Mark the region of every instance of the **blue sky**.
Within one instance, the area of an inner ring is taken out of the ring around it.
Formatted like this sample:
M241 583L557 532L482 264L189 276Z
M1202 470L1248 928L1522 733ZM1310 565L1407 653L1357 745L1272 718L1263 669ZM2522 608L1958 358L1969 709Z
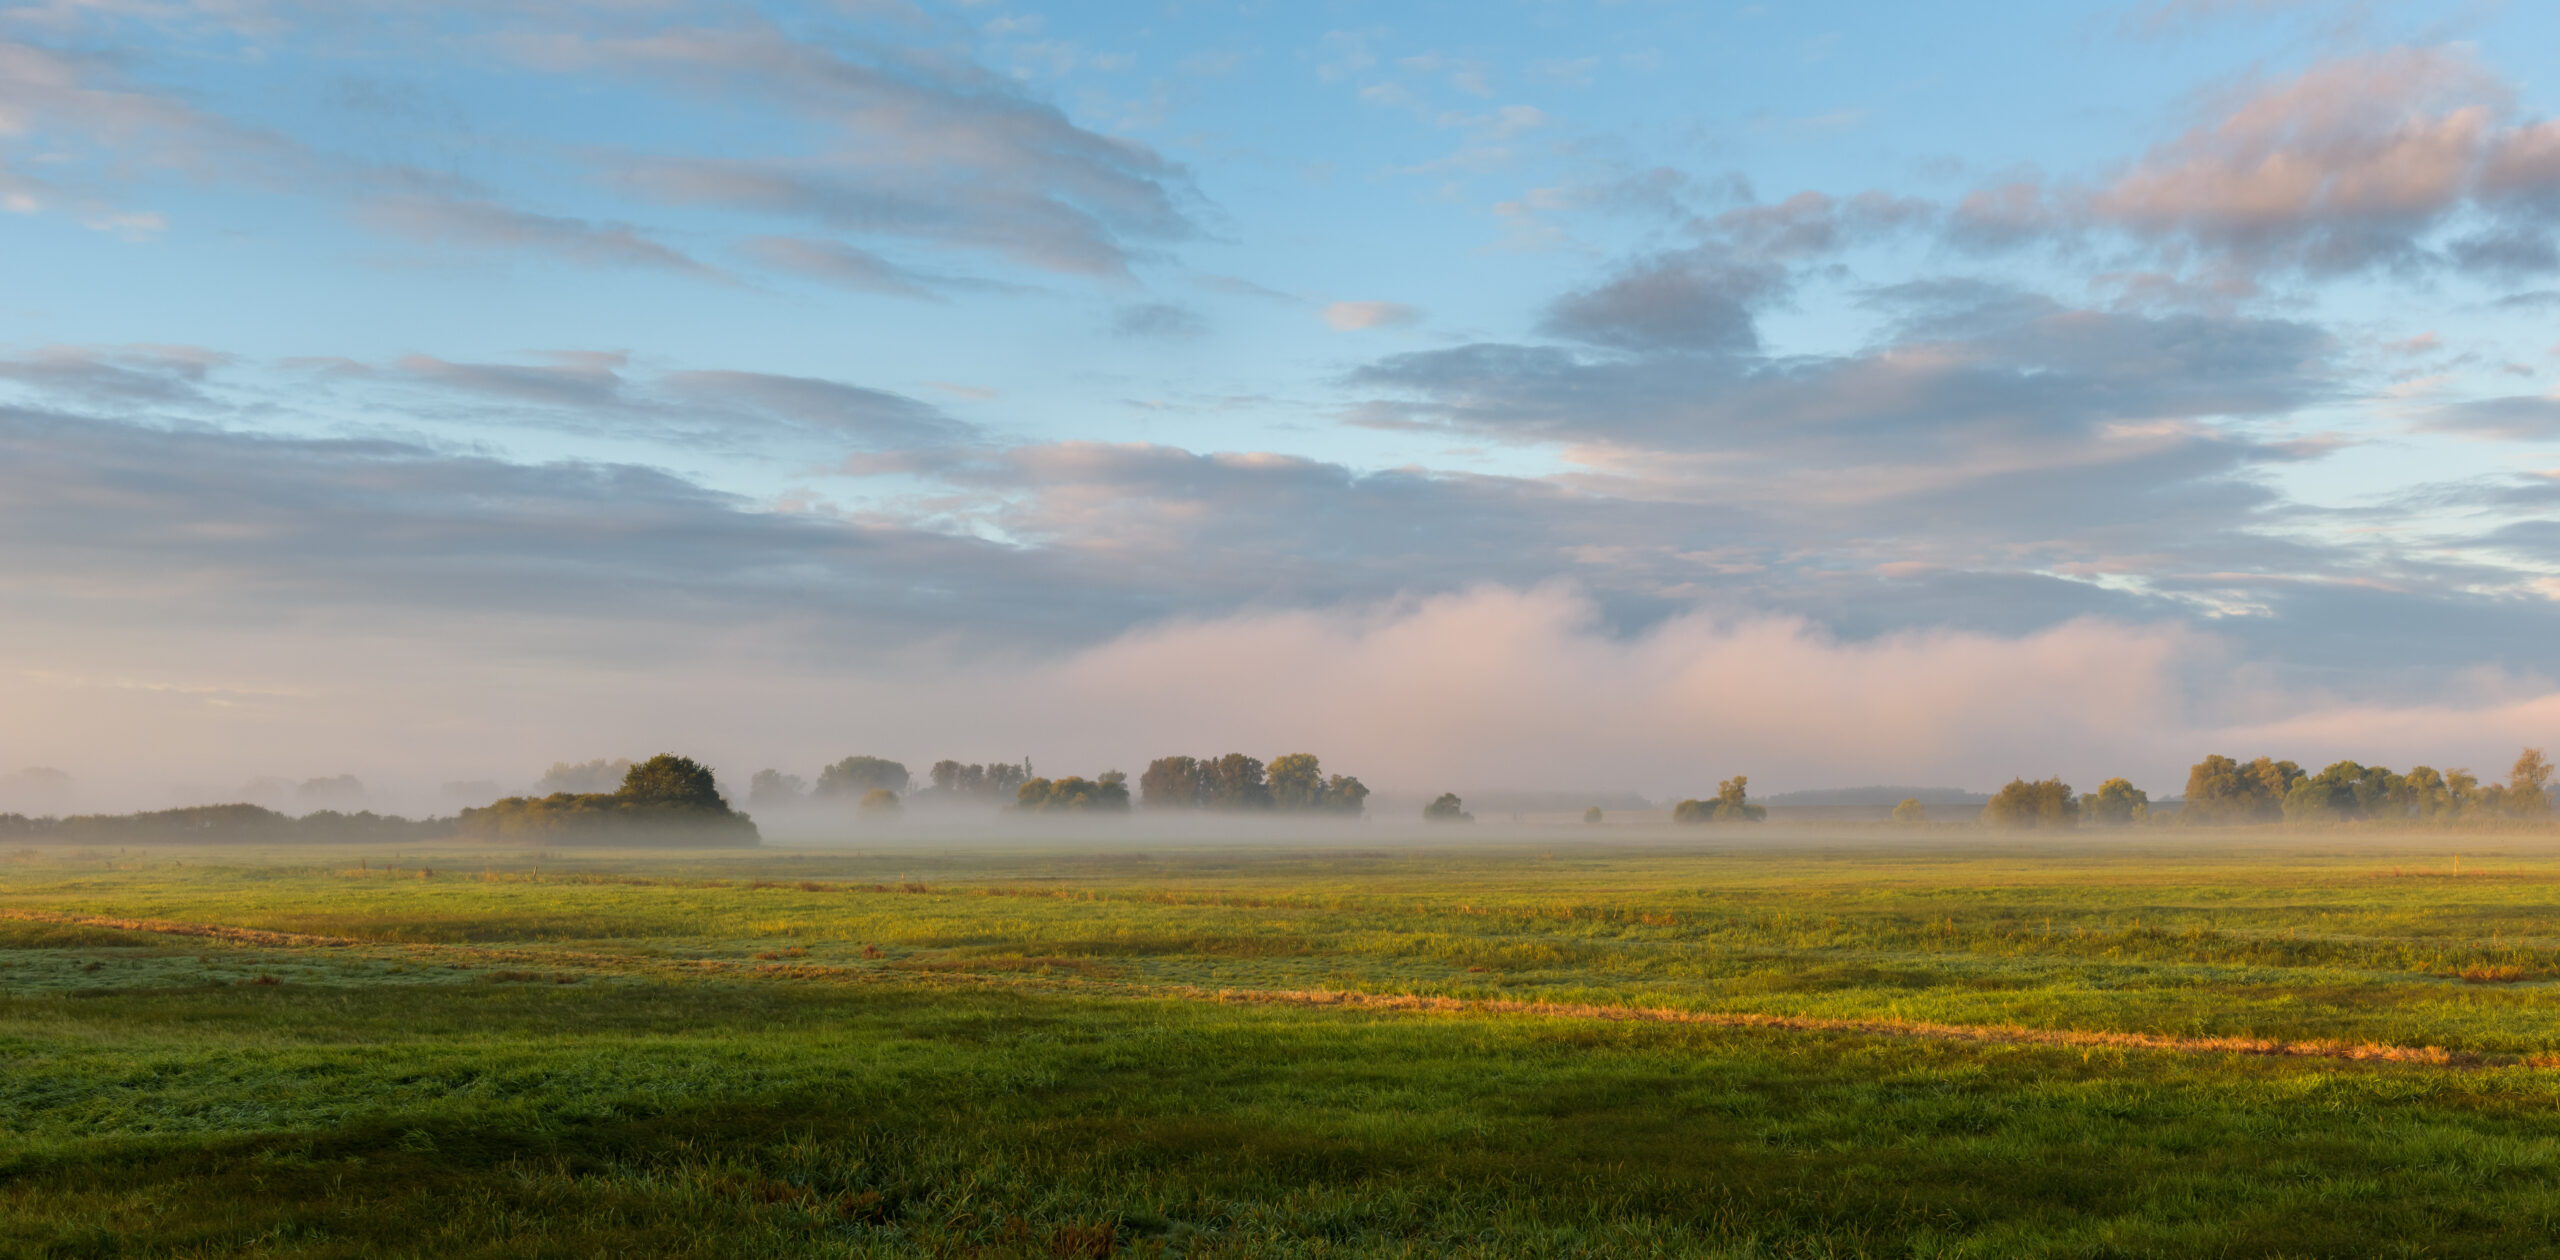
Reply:
M924 761L983 745L1106 764L1223 744L1334 748L1392 786L1495 783L1681 790L1716 768L1756 765L1779 785L2132 773L2163 790L2203 751L2484 762L2552 727L2560 453L2560 18L2545 6L2194 0L2088 5L1693 5L339 4L50 0L0 7L1 693L32 719L0 737L0 762L62 764L104 792L217 790L234 775L362 772L378 783L523 777L549 760L680 741L736 772L874 750ZM1852 676L1895 720L1806 701ZM1737 712L1705 663L1752 675L1758 707ZM1557 748L1558 704L1616 715ZM1294 673L1373 681L1309 705ZM2123 711L2086 712L2091 670L2126 688Z

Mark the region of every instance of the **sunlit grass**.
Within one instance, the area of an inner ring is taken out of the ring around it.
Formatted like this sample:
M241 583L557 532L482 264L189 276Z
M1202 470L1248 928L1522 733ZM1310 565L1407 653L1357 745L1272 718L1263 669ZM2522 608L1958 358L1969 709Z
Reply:
M2501 1063L2560 1052L2560 850L2538 836L2170 834L2047 845L1770 833L1757 845L1514 841L1425 851L1164 846L1108 856L1051 849L622 855L383 853L28 852L0 862L0 913L0 966L0 1249L139 1254L1095 1254L1103 1246L1194 1254L1846 1255L2385 1254L2405 1239L2440 1255L2530 1252L2560 1219L2560 1073L1735 1027L1541 1013L1540 1003L2066 1032L2432 1046ZM1494 1005L1455 1012L1237 1001L1280 991L1464 998Z

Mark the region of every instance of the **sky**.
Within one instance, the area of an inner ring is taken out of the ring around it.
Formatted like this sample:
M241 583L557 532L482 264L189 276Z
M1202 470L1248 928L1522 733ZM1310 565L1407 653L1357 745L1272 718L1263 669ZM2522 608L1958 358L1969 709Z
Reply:
M553 761L688 751L733 782L858 754L1135 771L1162 754L1309 751L1385 790L1610 788L1686 796L1743 772L1757 789L2122 776L2166 796L2204 753L2499 768L2560 735L2560 11L2544 4L2161 0L2127 3L1053 4L0 0L0 768L57 767L44 805L101 809L222 798L250 779L357 774L385 807L430 808L447 781L524 786Z

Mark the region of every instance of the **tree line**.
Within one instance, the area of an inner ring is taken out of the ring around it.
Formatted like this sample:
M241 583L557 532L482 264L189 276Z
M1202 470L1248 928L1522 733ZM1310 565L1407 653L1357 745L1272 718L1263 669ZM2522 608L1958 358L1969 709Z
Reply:
M2293 761L2261 756L2247 762L2216 753L2192 766L2176 821L2183 825L2240 825L2280 822L2340 822L2370 820L2426 822L2477 819L2543 819L2552 816L2554 768L2540 748L2524 748L2503 783L2483 784L2466 769L2439 770L2419 764L2405 773L2344 759L2312 774ZM2015 779L1996 793L1981 813L1986 825L2025 828L2069 827L2079 824L2126 825L2147 820L2152 815L2148 795L2123 778L2108 779L2095 791L2075 798L2072 787L2057 777L2034 781ZM1906 801L1893 812L1896 820L1917 821L1923 816L1917 801Z
M1246 754L1232 753L1217 757L1170 756L1153 760L1139 779L1142 806L1151 810L1192 809L1244 812L1269 811L1319 813L1356 817L1363 813L1370 790L1355 777L1325 773L1316 755L1299 752L1275 757L1269 764Z

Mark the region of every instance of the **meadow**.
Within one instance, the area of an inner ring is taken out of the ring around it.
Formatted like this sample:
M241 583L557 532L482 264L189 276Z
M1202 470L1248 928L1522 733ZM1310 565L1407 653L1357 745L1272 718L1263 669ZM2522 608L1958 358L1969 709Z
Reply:
M0 1255L873 1256L2506 1256L2560 1251L2560 835L2538 830L2134 829L2014 839L1973 829L1776 826L1695 830L1490 828L1461 840L1352 824L1264 838L941 836L718 852L505 851L484 847L24 849L0 858Z

